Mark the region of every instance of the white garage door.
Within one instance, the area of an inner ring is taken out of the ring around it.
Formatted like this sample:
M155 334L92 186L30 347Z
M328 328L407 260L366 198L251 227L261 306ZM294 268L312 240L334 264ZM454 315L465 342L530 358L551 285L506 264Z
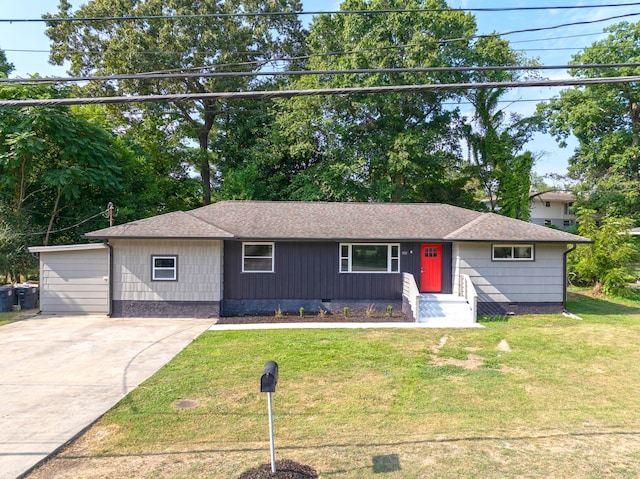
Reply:
M88 245L79 245L51 247L30 248L30 252L38 252L40 256L40 310L45 313L86 314L108 314L109 310L109 249L104 244L92 244Z

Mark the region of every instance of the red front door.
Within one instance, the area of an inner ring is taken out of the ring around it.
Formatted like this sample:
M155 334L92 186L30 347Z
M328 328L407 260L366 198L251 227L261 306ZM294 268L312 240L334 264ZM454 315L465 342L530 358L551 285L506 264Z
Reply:
M421 247L421 265L420 288L420 292L431 292L436 293L442 291L442 244L423 244Z

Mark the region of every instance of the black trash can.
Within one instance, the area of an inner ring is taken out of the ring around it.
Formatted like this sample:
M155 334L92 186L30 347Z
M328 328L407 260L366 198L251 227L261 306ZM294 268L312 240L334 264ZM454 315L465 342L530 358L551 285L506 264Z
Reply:
M12 285L8 285L6 286L0 286L0 312L10 312L14 303L14 299L15 293L14 289Z
M18 294L19 299L20 309L32 309L36 308L38 301L38 287L29 285L21 285L16 287Z

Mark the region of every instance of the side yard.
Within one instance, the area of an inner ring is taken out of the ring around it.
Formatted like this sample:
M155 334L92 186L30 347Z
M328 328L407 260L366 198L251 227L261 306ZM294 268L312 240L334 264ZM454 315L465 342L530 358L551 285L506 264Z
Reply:
M294 330L206 332L161 371L140 386L68 448L31 475L29 479L92 478L233 478L250 468L269 461L269 441L266 396L258 392L263 363L273 359L280 364L280 380L273 400L277 459L290 459L314 467L322 478L457 478L461 477L540 478L628 478L640 476L640 303L596 299L573 293L568 308L582 320L559 316L535 316L485 319L483 330Z

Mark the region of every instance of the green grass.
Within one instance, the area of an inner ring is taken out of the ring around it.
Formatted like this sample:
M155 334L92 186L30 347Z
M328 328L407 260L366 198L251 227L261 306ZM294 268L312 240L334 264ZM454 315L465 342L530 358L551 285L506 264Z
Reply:
M461 330L284 330L204 333L168 365L125 398L96 425L92 431L50 466L68 467L74 462L109 477L180 478L234 478L246 469L269 461L266 395L258 392L260 375L265 361L274 360L279 364L280 379L274 398L277 458L297 460L315 467L323 478L464 478L619 478L640 476L640 302L610 301L572 294L568 306L582 321L561 316L524 316L484 322L485 329ZM393 457L394 469L376 475L372 464ZM197 399L199 407L179 410L173 404L180 399ZM42 477L57 477L48 469ZM497 348L503 340L510 348Z
M18 310L20 311L2 312L0 314L0 326L1 326L18 321L31 317L37 314L37 310L32 310L22 311Z

